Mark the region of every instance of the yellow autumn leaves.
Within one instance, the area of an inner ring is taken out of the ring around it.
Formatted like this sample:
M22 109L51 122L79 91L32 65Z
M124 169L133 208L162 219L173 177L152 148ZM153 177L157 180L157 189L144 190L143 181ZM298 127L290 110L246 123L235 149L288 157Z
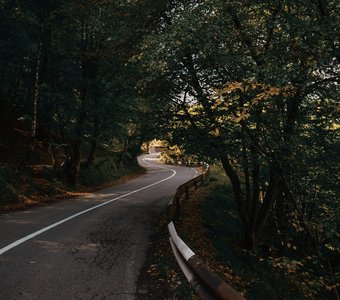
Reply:
M212 110L227 110L231 107L234 107L233 116L232 120L236 123L238 123L248 118L252 109L256 107L261 103L267 103L262 108L262 112L266 112L272 104L272 99L276 97L288 98L295 94L295 89L292 85L288 85L281 87L271 86L263 83L259 83L249 80L245 80L240 82L233 82L226 84L220 89L216 90L212 97Z

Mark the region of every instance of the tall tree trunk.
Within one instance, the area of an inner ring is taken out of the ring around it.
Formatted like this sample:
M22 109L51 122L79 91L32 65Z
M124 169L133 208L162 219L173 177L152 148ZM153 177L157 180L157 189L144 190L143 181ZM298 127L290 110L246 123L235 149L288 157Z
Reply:
M91 143L91 147L88 157L86 164L87 168L88 167L93 164L95 156L95 154L97 146L97 138L95 137L94 136Z
M254 227L255 239L257 242L260 238L263 232L265 225L270 213L275 197L275 193L277 190L280 178L277 169L273 164L270 168L269 182L266 191L262 204L257 216L255 225Z
M32 114L31 131L31 135L32 141L30 149L33 153L34 149L36 137L37 123L37 109L38 105L39 89L39 84L40 74L41 62L42 46L42 42L40 42L39 45L38 55L36 67L35 76L35 80L33 97Z
M26 153L24 158L21 162L18 168L19 170L23 168L27 163L30 159L35 149L36 140L37 126L37 112L38 108L39 90L40 73L42 60L42 54L43 44L42 40L43 30L43 26L41 29L41 35L39 40L37 58L36 67L34 77L33 99L32 100L32 117L31 126L30 139L27 152Z
M249 218L248 220L245 204L244 194L242 190L241 183L241 182L238 175L232 166L230 162L230 160L227 154L223 153L224 154L220 154L220 159L222 163L223 168L225 171L231 182L233 189L236 204L240 218L244 228L247 228L249 223Z
M82 25L84 37L83 35L83 46L82 48L83 54L81 66L82 72L82 85L80 89L80 102L81 102L79 110L80 110L78 121L75 130L75 137L72 142L71 147L71 154L69 175L69 179L72 184L76 183L79 176L81 163L81 150L83 131L83 127L85 119L85 105L88 99L89 91L89 59L86 54L88 50L88 39L89 29L86 19Z
M252 163L252 177L251 175L252 183L252 193L250 201L248 204L249 218L249 228L247 233L248 237L247 236L248 244L248 248L255 252L256 252L257 243L260 237L255 235L255 226L257 221L259 209L260 185L260 167L258 159L258 154L257 150L253 147L251 147Z
M73 140L71 146L71 151L69 163L69 179L71 184L75 184L77 181L80 172L81 160L81 152L82 136L83 130L84 114L80 112L80 115L77 126L75 132L75 136L76 136Z
M231 182L238 211L244 234L245 241L245 246L250 250L254 252L256 251L256 248L258 239L255 233L255 226L251 226L247 209L246 201L245 196L242 190L241 182L237 173L231 165L230 160L226 154L222 154L220 157L223 167L227 175Z
M124 156L128 148L128 145L129 139L127 136L124 141L124 147L118 158L117 165L117 166L119 169L122 162L123 162Z
M239 176L231 164L230 160L226 154L219 155L224 169L231 182L238 211L242 225L245 238L245 244L248 249L255 252L262 234L275 198L275 194L279 184L280 176L274 162L273 163L270 170L270 177L268 186L262 204L261 203L259 198L260 194L259 180L260 168L258 161L257 154L255 149L252 149L252 161L253 165L252 174L252 193L251 198L247 201L245 193L243 192L241 182Z
M72 148L72 154L70 162L69 179L71 184L75 184L76 183L80 172L81 156L81 138L77 138L73 141Z

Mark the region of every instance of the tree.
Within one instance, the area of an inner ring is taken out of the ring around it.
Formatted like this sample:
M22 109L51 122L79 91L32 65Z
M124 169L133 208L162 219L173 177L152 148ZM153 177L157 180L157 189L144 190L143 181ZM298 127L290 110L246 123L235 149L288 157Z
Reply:
M294 170L300 158L296 150L303 141L302 129L311 117L306 108L323 99L320 93L334 89L337 81L338 58L335 39L335 3L305 1L298 4L291 1L253 2L245 1L176 1L176 5L168 13L168 19L163 23L158 32L145 41L142 60L150 74L154 74L154 78L167 78L169 93L176 117L175 122L171 123L171 131L180 128L182 138L186 144L199 142L196 136L210 145L210 149L204 144L202 149L212 157L219 158L231 181L248 248L255 251L268 219L275 215L285 215L281 228L287 220L290 211L282 211L282 207L296 205L297 195ZM190 133L195 132L195 136L190 136L184 132Z
M0 9L3 34L0 42L2 46L0 64L3 71L0 86L0 95L2 102L1 117L2 127L10 126L10 122L21 120L26 133L32 133L33 146L36 140L43 142L51 151L51 159L56 169L62 166L70 182L75 183L80 171L82 160L87 156L85 164L89 166L93 163L98 143L108 143L113 140L119 143L123 153L132 149L136 156L136 151L133 140L139 140L140 130L130 130L138 123L138 128L143 127L140 116L143 112L138 107L142 101L147 102L140 94L136 86L140 74L133 59L139 44L147 33L153 30L162 14L163 0L154 6L151 1L73 1L43 1L2 1ZM55 153L65 150L62 160L56 158ZM23 158L22 166L29 163L29 154ZM28 129L28 121L32 124ZM127 139L129 146L126 150ZM29 153L35 148L31 147Z

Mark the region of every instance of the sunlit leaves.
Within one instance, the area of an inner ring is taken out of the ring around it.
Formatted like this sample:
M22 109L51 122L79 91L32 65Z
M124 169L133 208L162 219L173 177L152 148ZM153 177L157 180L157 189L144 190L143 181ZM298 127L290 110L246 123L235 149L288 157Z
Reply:
M224 111L227 115L230 110L233 114L233 118L234 122L238 123L247 119L248 119L252 111L261 105L260 110L264 113L271 109L275 109L275 101L281 101L283 104L285 99L294 95L294 87L290 86L278 87L268 85L261 83L257 83L249 80L245 80L241 82L234 82L224 85L223 88L216 90L215 94L212 97L213 104L211 109L214 110ZM281 99L278 99L279 95Z

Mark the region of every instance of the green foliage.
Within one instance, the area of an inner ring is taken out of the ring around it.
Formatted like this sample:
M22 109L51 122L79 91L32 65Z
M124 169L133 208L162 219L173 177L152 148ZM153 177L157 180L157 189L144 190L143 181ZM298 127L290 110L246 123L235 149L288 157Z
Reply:
M6 130L16 124L27 133L30 133L29 122L34 122L34 116L37 112L37 134L33 137L56 151L64 148L64 155L57 160L54 167L59 168L62 164L69 168L67 178L74 183L77 179L80 171L81 156L88 155L87 165L93 163L97 150L95 146L99 143L111 144L115 142L122 152L122 158L129 152L135 157L139 152L135 150L147 136L153 125L149 120L155 110L148 99L137 88L139 79L143 76L133 58L144 36L154 29L161 16L166 3L162 1L155 6L151 2L139 1L128 2L124 1L37 1L5 1L0 2L1 30L0 49L0 97L1 101L0 120L0 127ZM86 154L81 153L84 143L93 145ZM32 103L37 101L37 111L32 111ZM29 160L21 164L30 164Z
M37 112L38 129L34 139L59 156L53 162L55 170L66 169L67 178L73 185L79 178L86 184L95 184L103 181L135 157L142 142L158 138L178 144L187 156L194 155L211 161L220 160L233 189L232 197L229 190L224 192L234 199L245 246L256 254L266 242L271 250L263 253L265 261L275 252L277 260L267 266L274 270L276 266L292 267L293 262L300 262L306 248L319 259L321 276L327 278L329 287L331 274L338 276L339 266L336 258L339 252L339 130L338 87L339 75L338 8L336 1L290 1L232 1L216 0L194 1L89 1L6 1L0 1L0 102L0 130L17 127L28 136ZM120 151L115 162L110 161L96 168L99 145L104 143ZM11 197L7 174L2 175L2 189ZM33 101L37 101L37 111L32 111ZM219 199L223 196L220 190L213 196ZM260 286L261 279L253 285Z
M269 231L265 232L263 241L260 245L257 254L243 249L239 239L242 234L239 229L239 222L237 214L237 208L232 198L232 189L230 184L226 179L222 168L217 165L212 165L211 172L212 183L208 186L209 192L208 196L202 207L205 225L216 249L220 260L226 265L231 267L233 273L240 276L247 286L247 299L311 299L315 298L322 299L332 299L334 288L327 265L328 256L319 257L313 254L313 249L307 248L300 241L303 237L297 237L287 242L281 234L277 240L273 239L274 233ZM278 252L283 242L287 250L284 255ZM335 274L339 271L334 270Z
M230 178L247 247L255 251L266 227L272 227L284 233L284 238L305 238L317 253L323 246L321 235L337 241L339 207L336 203L334 213L329 212L339 192L337 188L338 172L337 156L339 124L337 104L339 59L336 32L338 26L336 1L300 1L228 1L212 0L208 1L174 1L167 9L167 17L159 28L144 39L140 54L134 57L143 67L147 76L142 81L143 88L154 91L155 82L159 83L155 100L168 102L167 110L171 110L173 115L164 122L162 128L175 143L182 145L188 153L195 153L211 159L220 159L227 174ZM333 178L325 179L329 172L336 174ZM329 220L324 219L328 212Z

